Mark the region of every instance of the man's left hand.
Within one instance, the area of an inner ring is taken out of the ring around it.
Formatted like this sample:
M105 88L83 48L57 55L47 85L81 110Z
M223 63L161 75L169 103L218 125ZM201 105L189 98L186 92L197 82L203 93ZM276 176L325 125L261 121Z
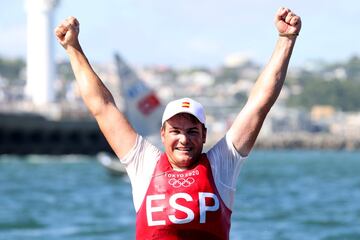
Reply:
M275 24L279 34L284 34L295 35L299 34L301 27L301 18L289 9L284 7L281 7L277 12L275 18Z

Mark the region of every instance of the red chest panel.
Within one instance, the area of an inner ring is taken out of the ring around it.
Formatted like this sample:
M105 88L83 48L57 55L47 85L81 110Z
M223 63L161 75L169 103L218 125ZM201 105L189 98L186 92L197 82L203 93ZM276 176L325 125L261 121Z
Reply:
M192 169L179 172L173 170L167 158L166 154L163 154L157 164L150 184L142 204L137 214L136 227L136 239L221 239L228 239L229 235L231 211L226 207L217 191L213 178L209 162L205 154L202 154L201 158L198 164Z

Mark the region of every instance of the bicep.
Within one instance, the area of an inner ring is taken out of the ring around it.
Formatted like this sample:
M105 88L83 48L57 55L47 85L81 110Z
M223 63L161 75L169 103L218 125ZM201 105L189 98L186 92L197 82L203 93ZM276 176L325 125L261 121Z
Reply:
M95 117L100 129L104 135L109 144L118 157L121 158L127 154L131 149L135 143L137 134L122 112L113 104L111 103L103 106L102 111L98 114Z
M235 119L229 131L229 136L236 150L243 156L247 156L253 147L260 131L263 123L265 119L267 113L262 111L255 106L255 105L248 102L240 112Z

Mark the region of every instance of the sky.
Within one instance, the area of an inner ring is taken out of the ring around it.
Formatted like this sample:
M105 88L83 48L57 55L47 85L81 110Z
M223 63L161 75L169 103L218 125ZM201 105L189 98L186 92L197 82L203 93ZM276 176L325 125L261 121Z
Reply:
M163 0L96 0L60 0L54 14L54 27L68 16L76 16L80 22L80 41L85 52L91 62L105 62L112 61L114 52L119 52L130 64L143 65L203 66L211 67L221 65L226 57L235 53L248 57L261 64L265 64L271 56L277 37L277 33L273 21L275 13L279 7L284 6L289 7L302 18L302 28L293 53L291 64L300 65L319 60L330 62L343 61L355 55L360 56L360 1L354 0L331 1L327 0L295 0L291 1L273 0L246 0L177 0L173 1ZM1 0L0 29L1 33L0 42L0 57L26 57L26 13L23 0ZM66 59L66 53L53 37L56 60Z

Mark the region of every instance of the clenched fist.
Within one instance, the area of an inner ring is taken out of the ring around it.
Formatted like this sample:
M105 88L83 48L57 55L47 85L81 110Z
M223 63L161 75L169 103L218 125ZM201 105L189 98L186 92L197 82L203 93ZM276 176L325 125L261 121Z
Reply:
M79 24L78 20L74 17L68 17L55 28L55 34L57 39L62 46L66 49L70 46L75 47L79 46L78 38L79 32Z
M301 27L301 18L289 9L287 8L281 7L277 12L275 18L275 24L278 31L280 35L298 35L300 31Z

